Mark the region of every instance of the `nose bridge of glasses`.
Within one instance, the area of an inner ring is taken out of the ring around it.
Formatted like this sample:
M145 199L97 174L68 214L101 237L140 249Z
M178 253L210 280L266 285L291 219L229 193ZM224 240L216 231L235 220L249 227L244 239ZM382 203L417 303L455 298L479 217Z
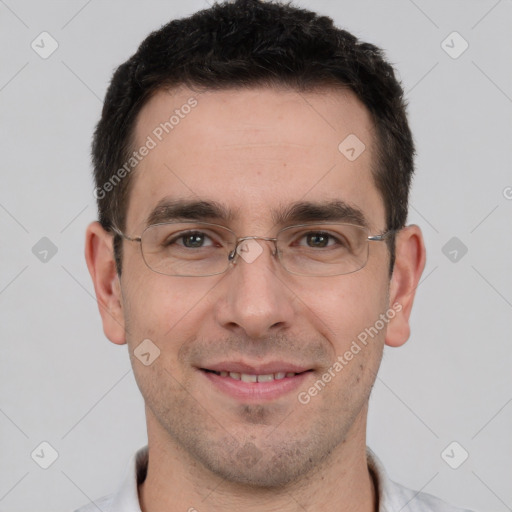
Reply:
M243 252L247 253L252 252L251 261L254 256L259 256L263 250L260 244L257 243L257 240L260 240L269 242L273 242L274 247L272 252L272 256L277 254L277 238L270 237L256 236L245 236L243 237L239 237L236 239L235 246L229 254L229 261L236 262L236 256ZM249 243L253 240L256 244L256 251L254 245ZM246 261L249 261L248 255L242 258Z

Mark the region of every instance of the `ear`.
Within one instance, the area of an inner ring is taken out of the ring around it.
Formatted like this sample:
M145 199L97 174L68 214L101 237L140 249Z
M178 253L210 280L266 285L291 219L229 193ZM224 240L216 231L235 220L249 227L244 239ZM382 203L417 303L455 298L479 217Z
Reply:
M396 315L388 324L385 343L390 346L397 347L403 345L408 339L410 335L410 329L409 320L416 289L425 266L426 257L425 248L421 231L417 225L411 225L402 229L396 236L395 262L391 279L389 296L390 306L396 311Z
M86 232L85 255L88 268L93 281L99 310L102 320L104 333L111 342L122 345L126 343L125 328L120 283L116 270L113 248L113 237L109 232L105 231L99 222L93 222L88 227Z

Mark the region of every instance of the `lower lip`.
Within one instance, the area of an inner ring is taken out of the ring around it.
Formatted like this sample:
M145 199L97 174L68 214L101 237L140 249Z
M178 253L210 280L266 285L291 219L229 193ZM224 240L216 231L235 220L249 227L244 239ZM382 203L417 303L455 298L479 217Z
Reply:
M309 371L298 374L292 377L288 377L268 382L246 382L229 377L222 377L214 373L200 370L203 375L220 391L236 399L252 402L257 402L274 400L291 392L298 389L310 375L312 372Z

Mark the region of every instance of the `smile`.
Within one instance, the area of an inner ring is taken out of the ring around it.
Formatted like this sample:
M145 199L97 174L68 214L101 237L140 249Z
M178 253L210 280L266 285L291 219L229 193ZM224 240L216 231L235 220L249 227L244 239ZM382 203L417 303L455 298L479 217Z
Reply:
M313 375L313 370L300 368L260 368L256 369L237 365L236 369L232 367L225 369L221 366L215 369L199 368L201 374L209 380L209 389L245 403L259 403L273 401L297 391L297 389L304 387L304 381Z
M280 372L265 374L254 374L235 372L221 371L205 370L203 371L211 372L221 377L226 378L230 378L232 379L250 383L271 382L275 380L281 380L286 378L290 378L294 377L300 373L292 372Z

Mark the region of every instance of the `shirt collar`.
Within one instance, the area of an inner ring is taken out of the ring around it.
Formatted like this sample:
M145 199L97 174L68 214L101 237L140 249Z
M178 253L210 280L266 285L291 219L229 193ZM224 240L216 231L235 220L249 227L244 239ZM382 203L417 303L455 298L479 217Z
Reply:
M131 459L126 471L125 477L121 486L113 497L110 512L141 512L138 491L138 485L144 481L147 473L148 459L148 446L146 445L138 450Z

